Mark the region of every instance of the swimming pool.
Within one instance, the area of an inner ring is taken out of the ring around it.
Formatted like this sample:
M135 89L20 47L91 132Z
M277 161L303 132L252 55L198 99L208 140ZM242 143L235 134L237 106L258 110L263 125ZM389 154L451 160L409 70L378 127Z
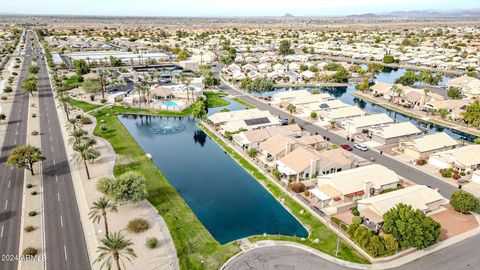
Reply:
M166 108L171 108L180 109L180 105L173 101L166 101L161 103L166 106L168 107Z

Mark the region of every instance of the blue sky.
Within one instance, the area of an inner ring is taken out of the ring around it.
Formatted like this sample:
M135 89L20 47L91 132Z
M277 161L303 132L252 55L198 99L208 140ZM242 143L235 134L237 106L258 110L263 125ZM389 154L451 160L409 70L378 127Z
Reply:
M89 15L146 16L280 16L286 13L290 13L297 16L308 16L343 15L367 13L379 13L388 11L409 10L444 10L480 8L479 0L239 0L235 1L229 0L98 0L81 0L77 1L61 0L0 0L0 12L5 13L38 14Z

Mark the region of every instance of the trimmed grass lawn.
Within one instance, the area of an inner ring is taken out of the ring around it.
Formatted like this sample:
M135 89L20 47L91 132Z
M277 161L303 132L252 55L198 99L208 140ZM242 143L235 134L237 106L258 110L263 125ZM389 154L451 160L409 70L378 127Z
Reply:
M169 116L185 116L191 114L191 108L179 113L157 111L139 108L127 108L120 106L114 106L98 110L92 113L99 124L95 127L94 134L109 141L117 155L117 158L113 173L117 176L129 171L137 171L146 177L149 194L148 199L156 208L167 224L175 245L181 269L217 269L227 260L240 251L239 247L233 242L223 245L218 243L198 219L182 198L152 161L147 158L144 152L118 118L116 114L143 114ZM337 235L295 201L283 193L280 188L270 181L251 164L236 153L212 133L205 131L213 139L242 166L267 188L277 198L285 198L284 205L296 216L309 232L309 237L304 241L298 238L283 236L249 237L253 241L264 239L287 240L307 245L331 255L335 255ZM339 258L353 262L364 263L370 263L342 240L340 241ZM84 110L90 109L87 102L80 101L76 103ZM105 132L100 129L102 124L108 128ZM319 239L320 243L315 243L314 239ZM299 214L301 210L305 210L303 214Z
M82 86L83 82L80 82L77 75L74 75L64 80L65 84L66 87L70 89L76 88Z
M95 109L102 107L103 105L94 104L72 98L69 102L70 105L78 108L84 111L84 112L88 112Z
M311 247L333 256L335 256L336 249L337 235L300 204L286 194L274 183L267 179L265 175L254 167L251 163L238 154L213 133L208 130L200 123L200 127L246 170L249 172L271 192L278 200L285 199L283 205L287 207L290 211L305 227L309 233L309 237L303 241L299 238L287 236L258 236L248 238L252 241L263 240L279 240L297 242ZM341 239L340 244L338 258L349 261L359 263L370 263L363 256ZM314 239L319 239L319 243L315 243Z
M242 105L246 107L247 108L251 109L255 108L255 106L242 100L238 98L235 98L231 99Z
M127 113L135 113L171 116L184 116L191 113L191 108L181 113L173 114L169 112L165 114L144 109L126 108L119 106L114 106L91 113L96 117L98 125L95 127L94 134L109 141L117 155L117 158L113 172L117 176L129 171L136 171L145 176L147 180L147 186L149 194L148 199L156 208L166 222L175 245L181 269L218 269L226 260L241 251L234 242L222 245L217 242L199 220L185 202L152 161L147 158L144 152L117 117L116 114ZM100 125L107 125L107 131L101 131Z
M230 104L230 102L222 98L224 96L226 96L226 94L221 92L220 93L216 93L212 91L204 91L204 93L207 98L207 103L209 108L220 107L226 106Z

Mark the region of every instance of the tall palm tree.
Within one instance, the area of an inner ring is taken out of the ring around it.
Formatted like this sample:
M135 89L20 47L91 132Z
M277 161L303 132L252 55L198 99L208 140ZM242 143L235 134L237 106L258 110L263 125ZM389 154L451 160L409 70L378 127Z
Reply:
M78 144L80 143L87 138L88 132L84 130L79 128L80 129L75 129L70 132L69 135L68 143L72 145Z
M59 102L59 103L58 107L62 108L64 111L66 115L67 119L67 121L70 121L69 112L70 114L70 108L69 103L71 99L67 94L62 91L57 91L57 99Z
M142 97L144 97L147 87L144 83L137 83L136 85L135 83L134 90L137 94L138 92L139 98L139 108L141 107L142 99Z
M95 223L99 223L102 218L104 222L105 230L106 235L110 234L109 233L107 218L107 211L114 212L118 212L117 205L104 196L104 197L99 198L98 200L93 203L92 207L90 207L89 218Z
M121 270L120 264L124 267L125 265L122 259L127 259L130 263L132 259L138 257L131 246L134 244L129 240L127 239L119 232L111 234L107 234L104 239L101 240L101 245L99 246L97 251L98 255L94 262L95 263L101 263L101 269L111 269L114 261L117 270Z
M292 114L296 111L296 106L292 104L289 104L287 107L287 109L291 115Z
M400 98L403 93L403 89L399 87L396 85L394 85L391 89L392 92L396 94L397 98L397 103L399 103Z
M74 155L74 160L78 163L83 163L84 164L88 180L89 179L91 179L90 174L87 163L87 161L91 161L99 157L100 156L100 152L92 148L92 146L90 142L85 141L74 145L72 149L76 152Z
M425 88L423 91L424 93L423 106L426 102L426 100L428 96L428 93L431 91L429 89Z
M82 128L82 124L81 123L78 119L74 118L68 120L69 124L68 123L66 127L67 131L70 131Z

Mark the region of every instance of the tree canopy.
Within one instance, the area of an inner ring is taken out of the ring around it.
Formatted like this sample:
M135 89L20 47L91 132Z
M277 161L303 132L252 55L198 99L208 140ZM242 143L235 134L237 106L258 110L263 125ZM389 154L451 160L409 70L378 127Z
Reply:
M241 83L241 87L249 92L267 92L272 90L273 88L273 83L271 80L264 78L256 78L253 80L249 78L245 78Z
M471 194L462 190L456 190L452 195L450 199L450 203L455 210L462 213L467 213L471 212L476 211L479 209L479 202L477 198Z
M476 101L471 104L472 105L467 106L466 110L464 114L464 121L475 127L479 127L480 125L480 103L477 99Z
M107 190L107 196L116 202L124 203L127 202L139 202L146 198L147 196L146 181L145 177L135 172L127 172L110 181Z
M283 55L287 55L295 53L293 52L295 51L291 48L291 44L290 40L284 40L280 41L279 49L279 54Z
M461 89L456 87L452 87L447 90L447 96L452 99L461 99L462 95Z
M31 173L31 175L34 175L33 164L46 158L42 155L41 150L37 147L29 145L22 145L24 146L19 146L13 149L8 158L7 163L9 165L18 168L28 169Z
M396 207L391 209L383 215L384 220L383 231L388 234L392 234L398 242L402 248L414 247L418 249L423 249L437 242L439 238L441 230L441 225L430 217L426 216L421 210L413 210L411 206L403 204L398 204Z
M408 86L412 86L419 81L419 77L415 72L411 71L407 71L405 74L400 77L396 79L395 83L396 83Z
M79 76L86 74L90 72L90 67L89 69L88 65L85 60L75 60L73 64L73 65L75 69L76 74Z

